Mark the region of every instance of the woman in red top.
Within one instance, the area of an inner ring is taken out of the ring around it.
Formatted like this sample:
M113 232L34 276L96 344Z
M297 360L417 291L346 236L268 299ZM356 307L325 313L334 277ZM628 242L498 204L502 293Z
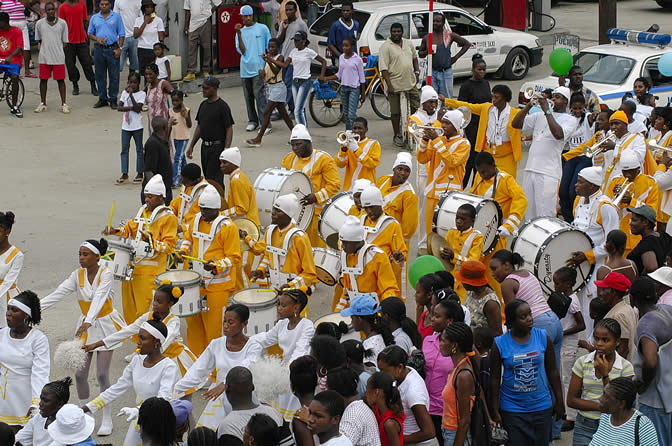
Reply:
M368 379L365 400L369 406L373 406L374 413L379 424L381 446L403 446L403 427L405 416L400 394L396 386L394 378L389 374L385 372L376 372Z
M416 317L418 326L418 330L423 339L433 333L431 322L431 316L432 298L435 291L444 288L452 288L454 284L454 280L449 284L443 277L435 273L431 273L421 277L417 282L415 287L416 313ZM452 277L449 272L444 272L446 273Z

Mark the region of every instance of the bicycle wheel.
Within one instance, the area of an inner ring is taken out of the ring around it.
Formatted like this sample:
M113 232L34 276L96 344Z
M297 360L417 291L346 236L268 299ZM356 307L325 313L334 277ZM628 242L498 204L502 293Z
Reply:
M11 108L14 102L14 98L12 93L11 78L5 78L3 88L7 104ZM25 93L25 89L23 83L21 79L17 79L18 85L18 89L16 101L16 106L20 108L24 100Z
M369 93L370 97L371 105L374 111L380 118L388 120L391 118L390 107L389 102L385 94L382 82L377 78L372 86Z
M312 118L317 124L323 127L332 127L338 125L343 118L343 109L340 95L333 99L322 100L317 98L314 90L312 90L309 96L309 111ZM337 84L330 83L333 89L336 90Z

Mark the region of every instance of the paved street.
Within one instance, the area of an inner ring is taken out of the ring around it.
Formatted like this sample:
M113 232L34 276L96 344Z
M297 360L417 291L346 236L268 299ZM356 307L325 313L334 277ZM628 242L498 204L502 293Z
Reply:
M16 119L9 114L6 104L0 104L0 148L1 178L0 211L13 210L17 215L11 241L25 253L25 266L19 282L20 288L34 290L41 297L52 290L77 266L77 250L81 240L99 237L100 231L107 223L111 205L115 202L115 222L132 217L139 207L139 185L114 186L114 180L119 177L120 129L122 114L107 108L95 110L91 107L95 101L84 82L80 96L67 98L73 114L64 115L58 111L60 103L55 82L49 82L48 111L38 115L32 112L39 102L38 79L24 79L26 90L23 119ZM234 142L243 152L242 170L253 180L265 168L280 165L281 158L288 152L289 131L278 120L261 148L245 148L244 140L252 135L245 132L246 114L237 72L222 75L224 84L237 86L220 90L220 96L230 104L236 121ZM557 22L555 32L567 31L582 36L582 46L592 45L597 38L597 2L562 3L551 11ZM644 30L654 23L661 24L661 32L669 32L671 13L659 8L653 0L619 0L619 25L623 28ZM59 343L72 337L78 309L74 297L47 311L39 328L50 336L52 353ZM369 120L369 135L381 142L383 153L377 175L389 174L398 149L393 145L390 123L378 119L367 102L359 112ZM338 148L335 141L336 128L321 128L311 121L310 126L315 146L334 155ZM314 318L329 312L332 290L321 285L320 291L311 297L310 312ZM114 354L112 380L116 381L125 365L122 358L133 348L127 343ZM121 446L127 423L115 417L115 432L103 442ZM547 45L544 63L531 70L525 81L546 76L550 71L547 60L552 47ZM202 99L199 94L192 94L184 101L192 110L192 119ZM130 392L112 405L115 410L134 403ZM197 418L204 405L196 395L195 413ZM91 372L92 399L97 393L95 374ZM507 82L516 97L521 82ZM552 34L539 34L546 45L552 43ZM61 370L52 370L51 378L61 378L65 373ZM120 287L117 283L115 303L120 310ZM565 435L559 445L569 445L571 436ZM130 165L135 166L135 153L132 145ZM71 402L78 402L73 385ZM125 88L125 72L120 87ZM200 151L196 150L195 159L199 159ZM491 86L500 82L490 79ZM409 299L409 309L415 306Z

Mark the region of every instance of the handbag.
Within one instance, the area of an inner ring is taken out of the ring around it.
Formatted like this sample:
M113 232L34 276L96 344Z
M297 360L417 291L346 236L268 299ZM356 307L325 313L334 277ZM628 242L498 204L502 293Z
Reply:
M475 398L471 413L471 418L470 429L471 439L470 446L490 446L492 444L492 430L490 425L488 413L484 403L480 395L481 391L479 383L472 369L463 369L459 371L468 370L471 375L474 382L475 390ZM457 392L457 379L459 372L455 374L453 385Z
M539 281L540 284L548 290L549 296L547 300L547 303L550 308L557 316L560 320L566 316L572 301L571 297L568 296L561 292L551 290L545 283Z

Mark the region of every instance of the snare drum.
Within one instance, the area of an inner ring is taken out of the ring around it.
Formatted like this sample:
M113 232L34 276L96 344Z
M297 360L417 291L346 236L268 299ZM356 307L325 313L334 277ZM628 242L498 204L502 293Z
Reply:
M458 191L451 191L442 195L437 207L434 212L433 227L436 233L445 238L448 230L455 228L455 216L458 208L464 204L470 204L474 206L476 210L476 216L474 224L474 228L480 232L483 236L484 244L484 255L490 254L495 248L499 239L497 232L502 220L502 211L500 205L492 199L486 198L476 195Z
M523 224L520 228L516 237L512 239L511 251L519 253L524 259L523 268L533 272L540 282L544 283L548 288L542 286L545 293L553 289L553 282L552 278L555 271L564 266L567 260L571 258L571 254L578 251L585 252L593 249L592 240L584 233L561 219L550 217L537 217ZM579 266L578 279L573 291L576 291L586 284L592 274L594 266L586 261Z
M341 316L339 312L333 312L335 313L330 313L319 318L313 322L316 328L320 323L325 322L330 322L334 323L338 325L340 322L344 322L348 328L348 332L342 335L340 342L352 339L360 341L362 340L360 334L352 329L351 317L345 317Z
M184 293L173 306L171 311L177 316L182 317L192 316L202 312L208 311L206 300L200 296L200 289L202 281L202 277L198 272L190 270L170 270L157 275L155 279L155 283L158 288L163 280L169 280L173 286L184 287Z
M249 288L238 291L230 297L229 304L237 303L247 306L250 312L248 323L244 331L244 335L252 335L268 331L273 327L277 319L277 312L276 308L278 299L278 293L273 289Z
M112 251L114 251L114 259L112 263L112 270L114 279L126 281L131 280L133 266L131 260L134 256L134 250L131 244L126 242L126 240L110 240L108 243Z
M341 263L340 252L329 248L313 248L313 255L318 279L323 283L330 286L335 286L341 274Z
M279 196L294 193L300 201L304 196L309 195L314 193L312 183L309 177L301 171L278 168L267 168L257 177L254 183L254 189L257 203L259 210L259 215L262 228L268 227L271 223L271 213L275 199ZM305 231L311 223L313 217L314 209L314 205L300 206L298 214L293 218L297 223L297 227Z
M355 205L351 192L342 192L335 195L329 200L325 204L319 217L318 232L320 236L330 248L338 250L338 232L340 228L349 214L350 209Z

